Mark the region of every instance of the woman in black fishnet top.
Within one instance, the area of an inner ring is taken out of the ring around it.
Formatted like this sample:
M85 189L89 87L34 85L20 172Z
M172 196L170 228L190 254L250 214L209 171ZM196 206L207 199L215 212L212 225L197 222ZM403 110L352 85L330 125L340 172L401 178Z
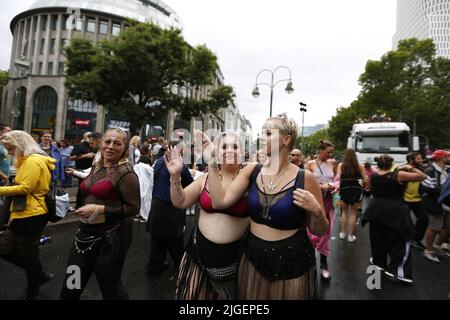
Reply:
M84 206L75 211L81 221L80 227L76 233L74 243L69 256L67 274L61 294L61 299L78 299L94 271L104 299L129 299L128 295L121 282L121 275L126 255L132 240L132 233L131 218L138 214L140 210L140 191L138 178L128 160L129 138L127 132L118 128L110 128L104 135L101 148L101 157L99 162L95 163L89 176L80 184L80 188L85 198ZM76 275L77 267L80 271L81 278L78 284L72 275Z

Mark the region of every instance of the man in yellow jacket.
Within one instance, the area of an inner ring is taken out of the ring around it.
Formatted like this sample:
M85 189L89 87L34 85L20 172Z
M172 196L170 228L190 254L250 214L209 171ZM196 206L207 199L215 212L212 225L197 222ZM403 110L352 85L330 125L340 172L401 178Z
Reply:
M31 136L24 131L11 131L3 136L2 143L11 155L14 155L17 172L14 185L0 187L0 195L12 199L10 207L10 215L6 231L0 235L0 257L24 269L26 273L28 286L23 299L36 299L39 292L39 286L50 280L53 276L43 272L39 256L39 244L42 232L47 222L47 207L45 201L45 195L49 192L51 177L51 173L55 167L55 160L50 157L46 156Z

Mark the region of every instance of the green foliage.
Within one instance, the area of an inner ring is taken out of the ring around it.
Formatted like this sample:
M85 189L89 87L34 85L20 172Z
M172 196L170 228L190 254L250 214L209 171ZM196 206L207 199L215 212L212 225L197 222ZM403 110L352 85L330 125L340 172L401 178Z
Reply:
M330 122L329 132L332 141L336 143L337 149L342 150L346 148L346 141L353 124L359 119L366 119L380 110L395 121L404 121L413 129L414 118L416 118L417 134L429 137L431 148L448 148L450 144L450 130L447 129L450 122L450 63L448 59L435 57L436 48L431 39L420 41L414 38L404 40L400 42L397 50L388 52L378 61L368 61L364 72L360 77L359 82L362 88L359 97L347 108L340 108Z
M170 109L178 111L185 120L208 112L214 112L227 105L234 96L231 87L221 86L210 92L208 99L196 100L190 95L183 97L178 94L177 88L207 86L211 85L218 67L217 58L206 46L191 47L184 39L179 29L163 29L151 23L138 23L132 22L130 27L111 40L104 40L96 47L87 39L74 39L65 51L67 58L67 85L70 96L95 102L104 106L115 114L127 116L130 120L134 129L140 128L144 124L152 122Z
M310 155L312 156L316 153L320 140L330 140L328 129L324 128L309 136L303 138L303 144L302 142L302 138L300 137L298 138L297 147L298 148L306 155Z

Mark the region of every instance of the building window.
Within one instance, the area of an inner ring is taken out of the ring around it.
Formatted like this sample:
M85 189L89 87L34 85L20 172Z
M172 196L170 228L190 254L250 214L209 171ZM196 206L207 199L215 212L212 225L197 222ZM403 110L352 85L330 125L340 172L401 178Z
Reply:
M94 102L90 101L84 101L71 98L69 98L68 103L68 110L71 111L89 113L95 113L95 115L98 111L97 105Z
M51 39L50 44L50 54L54 54L55 52L56 39Z
M44 53L45 43L45 39L41 39L40 52L41 55L45 54Z
M52 31L56 31L57 30L58 22L58 16L56 15L52 15L51 18L51 29Z
M42 75L43 67L43 62L39 62L38 75Z
M58 71L60 76L64 75L64 68L65 66L63 62L60 62L59 65L59 69Z
M49 62L48 64L48 68L47 73L49 75L53 75L53 62Z
M33 30L32 28L33 32L35 32L37 31L37 17L36 17L34 18L33 19Z
M68 15L64 15L62 19L62 30L70 30L71 28L71 24L73 20L71 18L70 20Z
M31 51L31 55L34 55L35 51L36 40L33 40L32 45Z
M108 32L108 21L100 20L99 33L102 34L106 35Z
M114 36L118 36L120 32L121 28L121 25L116 23L113 23L112 28L112 35Z
M47 25L47 16L43 15L41 17L41 31L46 31Z
M95 25L96 27L95 19L93 18L88 18L87 23L87 32L95 33L93 32L95 32Z
M80 31L84 30L83 29L83 22L82 18L78 18L76 21L75 30Z
M43 131L47 131L54 132L55 121L56 119L57 99L57 95L56 91L52 88L48 86L43 86L36 91L34 95L33 104L32 127L32 134L38 134Z

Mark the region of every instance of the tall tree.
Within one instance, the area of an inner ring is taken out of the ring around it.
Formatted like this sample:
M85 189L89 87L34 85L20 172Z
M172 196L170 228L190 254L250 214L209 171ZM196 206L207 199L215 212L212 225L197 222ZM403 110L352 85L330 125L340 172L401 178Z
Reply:
M234 95L231 87L223 85L213 90L211 86L214 78L214 73L218 70L217 57L205 46L192 47L184 40L179 29L163 29L151 23L143 23L131 22L131 26L111 40L104 40L96 46L86 39L73 39L65 51L67 58L67 86L72 97L94 101L119 115L124 115L129 118L132 126L131 130L135 131L145 124L150 123L171 109L176 111L186 120L207 112L215 112L221 108L227 107ZM204 85L211 89L207 99L197 99L189 94L179 95L179 91L188 88L198 88Z
M337 115L330 122L330 136L337 143L339 148L345 148L345 143L353 124L359 119L366 119L380 110L384 112L394 121L404 120L412 127L416 123L416 134L428 137L432 148L449 147L450 143L450 130L446 130L450 121L449 73L449 59L435 57L436 49L431 39L420 41L414 38L404 40L400 42L397 50L388 52L377 61L368 61L364 72L360 77L359 82L362 88L357 100L352 103L350 107L338 109Z

